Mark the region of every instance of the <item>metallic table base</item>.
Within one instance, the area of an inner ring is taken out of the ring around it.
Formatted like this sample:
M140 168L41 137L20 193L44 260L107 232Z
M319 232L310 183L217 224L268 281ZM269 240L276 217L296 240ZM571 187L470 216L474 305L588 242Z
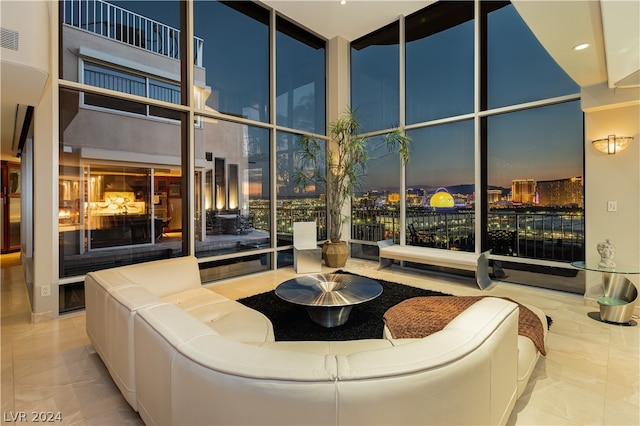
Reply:
M343 325L348 319L353 306L377 298L382 292L382 287L377 281L364 277L347 274L315 274L298 277L288 280L278 285L275 291L277 296L288 302L305 306L311 319L315 322L327 328Z
M328 328L343 325L348 319L353 306L327 307L322 307L308 306L306 309L311 319L318 324Z

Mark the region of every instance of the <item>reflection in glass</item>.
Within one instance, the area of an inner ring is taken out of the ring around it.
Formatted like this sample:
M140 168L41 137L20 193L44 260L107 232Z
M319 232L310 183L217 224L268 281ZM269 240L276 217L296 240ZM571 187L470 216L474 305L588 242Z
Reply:
M407 124L416 123L473 112L474 88L474 2L457 1L455 2L439 2L406 18L406 102Z
M411 160L406 169L407 188L406 192L407 214L407 244L425 246L451 250L474 251L475 237L475 220L474 129L472 120L463 121L418 129L407 132L413 141L413 147Z
M64 48L60 50L62 71L62 79L85 83L131 93L130 89L104 86L113 82L100 82L90 75L83 74L81 65L86 60L95 64L102 63L112 70L137 69L136 74L143 75L153 69L147 77L154 77L153 72L162 76L161 80L173 82L178 86L180 81L181 39L180 17L182 9L180 0L167 0L159 2L141 1L63 0L60 18L64 24L62 28L62 42ZM195 39L196 48L203 41ZM102 76L109 78L108 72Z
M59 188L60 275L64 277L84 274L89 271L118 265L174 256L181 252L182 205L181 176L180 121L160 121L129 114L117 114L83 106L81 102L85 94L63 88L60 92L61 133L60 137ZM92 95L98 102L118 106L114 98Z
M269 144L269 133L267 129L220 120L199 117L200 125L195 128L196 153L207 153L195 159L196 172L213 177L213 185L200 179L196 180L196 185L204 185L204 191L210 193L203 198L213 200L213 205L199 203L200 209L195 215L205 218L200 240L196 244L196 256L205 257L270 247L271 235Z
M277 91L276 98L277 124L283 126L299 130L320 134L325 134L325 41L278 17L277 21L276 52L276 85Z
M12 197L9 203L9 247L14 248L20 246L20 236L21 214L21 204L19 196L17 197Z
M326 209L325 188L309 185L303 188L296 186L295 172L302 168L301 157L301 152L298 141L298 136L294 134L285 132L277 132L276 153L276 183L277 209L277 230L279 246L292 244L293 223L301 221L315 221L317 224L318 240L326 239ZM323 158L318 158L319 164L324 164Z
M229 188L228 192L229 208L232 209L237 209L239 206L239 169L237 164L229 164L229 169L228 178Z
M371 34L352 42L351 47L351 96L353 109L357 111L362 127L362 133L396 127L399 121L399 24L395 22Z

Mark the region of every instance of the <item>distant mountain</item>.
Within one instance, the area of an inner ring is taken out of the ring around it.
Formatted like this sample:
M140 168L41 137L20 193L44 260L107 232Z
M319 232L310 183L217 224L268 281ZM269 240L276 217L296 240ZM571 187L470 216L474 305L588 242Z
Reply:
M449 193L455 194L456 193L468 195L475 193L475 184L460 184L458 185L454 185L445 187ZM510 188L504 188L502 187L489 185L487 189L496 190L502 190L503 192L506 190L510 190ZM440 187L427 187L429 193L433 193Z
M475 184L460 184L458 185L453 185L445 187L449 193L453 194L457 193L467 195L473 194L475 191ZM413 189L422 188L426 188L430 195L434 193L439 189L443 187L437 187L421 185L414 185L408 187ZM502 190L504 194L512 189L498 186L490 185L489 184L488 189L495 190ZM389 192L393 192L398 190L392 190L385 188L377 189L380 193Z

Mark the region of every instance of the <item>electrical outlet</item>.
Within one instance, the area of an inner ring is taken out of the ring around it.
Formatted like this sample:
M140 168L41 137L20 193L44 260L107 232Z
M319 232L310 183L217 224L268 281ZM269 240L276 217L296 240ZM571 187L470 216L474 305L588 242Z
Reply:
M607 204L607 211L610 212L617 212L617 201L608 201Z
M50 296L51 292L51 286L49 285L43 285L45 286L41 286L41 296L44 297Z

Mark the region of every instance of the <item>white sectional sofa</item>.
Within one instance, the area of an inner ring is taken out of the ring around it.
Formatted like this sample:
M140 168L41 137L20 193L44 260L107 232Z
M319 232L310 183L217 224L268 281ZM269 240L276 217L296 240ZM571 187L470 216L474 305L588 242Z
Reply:
M85 281L87 332L92 342L126 399L147 424L279 424L349 424L505 424L520 392L521 371L530 373L538 357L519 347L517 304L502 299L484 298L459 315L441 331L421 339L377 339L334 342L274 342L272 324L261 314L201 286L196 258L183 257L89 273Z

